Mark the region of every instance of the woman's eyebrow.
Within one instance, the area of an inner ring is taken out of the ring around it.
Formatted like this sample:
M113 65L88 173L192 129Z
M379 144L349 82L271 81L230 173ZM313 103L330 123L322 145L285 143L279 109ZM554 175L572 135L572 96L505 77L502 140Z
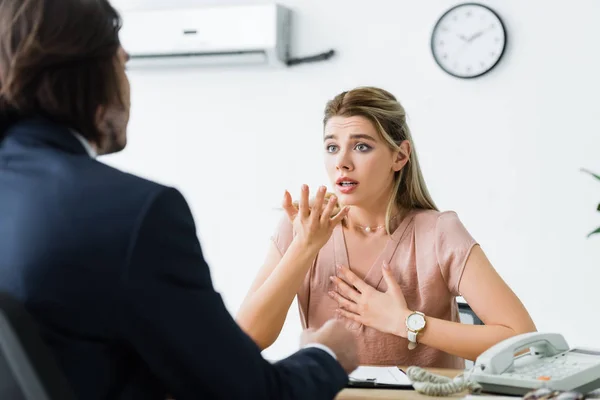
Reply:
M353 139L362 139L369 140L374 142L377 140L371 136L372 135L364 134L357 133L358 134L354 134L350 135L350 138ZM329 134L324 136L324 141L327 140L332 139L336 139L336 136L332 134Z

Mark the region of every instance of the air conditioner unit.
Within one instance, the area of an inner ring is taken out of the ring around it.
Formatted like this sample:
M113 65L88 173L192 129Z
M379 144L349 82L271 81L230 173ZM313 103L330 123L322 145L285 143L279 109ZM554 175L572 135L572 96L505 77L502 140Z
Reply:
M238 5L155 10L122 11L123 26L120 35L121 43L130 56L129 68L133 67L152 66L235 64L264 64L276 66L287 65L290 55L290 24L291 10L277 4L263 4L259 5Z

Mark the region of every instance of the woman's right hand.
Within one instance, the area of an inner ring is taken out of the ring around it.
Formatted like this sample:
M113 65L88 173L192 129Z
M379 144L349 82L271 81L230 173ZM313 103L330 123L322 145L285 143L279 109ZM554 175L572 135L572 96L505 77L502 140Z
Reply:
M327 243L336 225L347 215L349 208L345 207L335 215L333 214L337 204L337 198L332 195L325 204L326 187L321 186L318 191L313 204L309 204L309 190L307 185L303 185L301 191L301 195L298 208L294 207L291 196L286 190L282 205L289 219L293 226L294 236L293 240L298 242L305 246L319 250Z

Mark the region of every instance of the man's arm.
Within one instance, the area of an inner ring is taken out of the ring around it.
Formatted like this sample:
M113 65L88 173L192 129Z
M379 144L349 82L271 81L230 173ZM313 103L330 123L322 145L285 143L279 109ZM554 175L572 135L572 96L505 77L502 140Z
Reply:
M174 189L167 189L157 195L148 207L132 244L129 262L121 280L122 308L114 311L120 313L125 337L177 400L196 399L200 396L217 399L255 398L268 399L332 399L347 383L347 375L339 363L323 350L316 348L307 348L275 364L271 364L262 358L259 348L238 326L226 309L220 295L214 291L208 266L204 260L191 213L182 195Z

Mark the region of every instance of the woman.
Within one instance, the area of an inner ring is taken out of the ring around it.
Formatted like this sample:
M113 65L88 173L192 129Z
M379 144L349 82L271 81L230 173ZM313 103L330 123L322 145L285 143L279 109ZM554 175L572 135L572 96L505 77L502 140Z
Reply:
M456 213L438 211L425 185L403 108L391 93L377 88L363 87L339 94L326 105L324 120L325 167L336 194L326 199L325 187L320 188L312 205L308 204L309 190L304 184L297 208L286 190L283 203L287 216L280 223L264 265L250 289L237 317L238 323L263 349L271 345L279 335L293 298L297 295L304 328L316 328L332 317L342 318L359 339L360 364L387 365L410 365L463 368L465 359L472 360L495 343L515 335L536 330L535 325L521 302L496 272L479 246L461 223ZM461 324L455 297L462 295L485 325L481 326ZM345 207L336 211L336 202Z

